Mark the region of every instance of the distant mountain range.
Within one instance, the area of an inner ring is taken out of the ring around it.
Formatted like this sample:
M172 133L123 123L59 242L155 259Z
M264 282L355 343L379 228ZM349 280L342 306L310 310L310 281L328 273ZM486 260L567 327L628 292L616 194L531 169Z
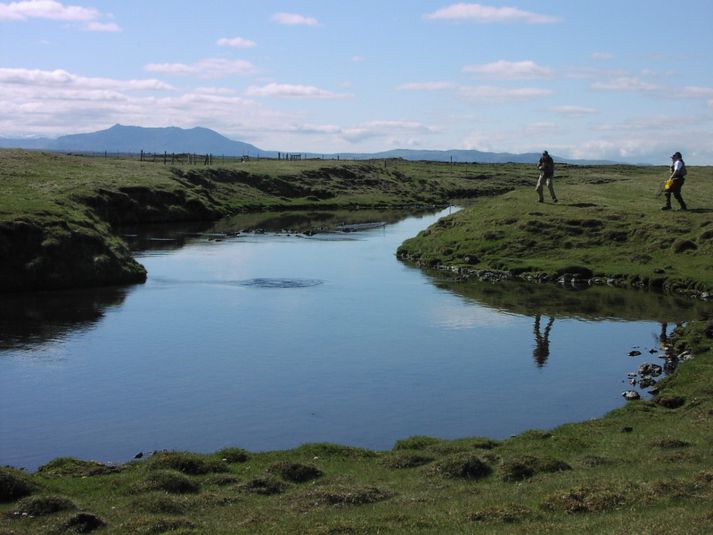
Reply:
M67 135L56 138L0 138L0 148L18 148L67 152L98 153L138 153L142 151L152 153L189 153L231 156L244 156L274 158L278 156L278 151L266 151L247 143L232 140L210 129L199 127L184 129L176 127L152 128L118 125L107 129L91 133ZM489 163L533 163L538 161L540 153L523 153L519 154L486 152L474 150L418 150L396 149L377 153L335 153L329 154L301 153L303 158L350 159L369 159L400 158L408 160L420 160L461 163L466 162ZM593 164L613 164L618 162L595 160L569 160L552 155L555 161L582 165Z

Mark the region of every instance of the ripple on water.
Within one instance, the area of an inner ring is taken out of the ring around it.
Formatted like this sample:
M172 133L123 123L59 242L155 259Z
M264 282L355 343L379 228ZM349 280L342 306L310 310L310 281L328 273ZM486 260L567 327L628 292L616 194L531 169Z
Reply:
M302 288L316 286L322 284L324 281L313 279L303 279L281 278L256 278L238 282L242 286L258 288Z

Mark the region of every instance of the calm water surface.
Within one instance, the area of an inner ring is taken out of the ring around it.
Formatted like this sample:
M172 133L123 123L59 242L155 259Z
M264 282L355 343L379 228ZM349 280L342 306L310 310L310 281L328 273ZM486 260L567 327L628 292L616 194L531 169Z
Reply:
M390 449L395 441L418 433L450 438L478 435L501 438L526 430L596 417L622 404L621 392L628 388L625 375L645 361L659 362L647 349L657 347L663 321L684 320L696 314L696 304L648 294L594 290L576 292L544 287L452 283L402 264L393 255L399 244L436 220L443 213L408 218L381 228L318 235L244 234L215 242L212 228L199 235L154 234L137 256L150 272L147 284L125 288L0 298L0 463L33 469L58 455L119 462L130 459L137 452L167 448L210 452L229 445L263 451L325 441L377 449ZM634 360L626 354L637 345L644 354Z

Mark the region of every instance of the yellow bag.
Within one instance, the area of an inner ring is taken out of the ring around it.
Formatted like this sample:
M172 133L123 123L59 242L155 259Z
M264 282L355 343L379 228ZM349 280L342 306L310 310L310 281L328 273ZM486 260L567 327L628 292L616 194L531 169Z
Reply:
M672 178L668 178L664 184L664 189L665 191L669 191L671 188L673 183L673 179Z

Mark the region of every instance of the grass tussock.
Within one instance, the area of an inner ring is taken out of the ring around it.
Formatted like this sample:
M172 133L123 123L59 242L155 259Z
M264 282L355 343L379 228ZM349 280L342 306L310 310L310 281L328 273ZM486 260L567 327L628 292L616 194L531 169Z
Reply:
M431 474L453 479L479 480L488 476L493 472L492 468L477 455L470 453L457 453L459 454L450 455L437 461L431 466L429 471Z
M153 455L146 463L147 468L151 469L168 470L174 470L189 475L202 475L210 473L216 473L227 472L228 468L225 462L220 459L213 458L203 455L186 452L160 452Z
M530 508L515 504L500 506L495 506L487 508L468 514L467 519L472 522L485 523L512 524L520 523L524 520L531 518L534 514Z
M281 461L272 464L267 468L267 472L271 474L282 478L287 481L295 483L302 483L320 478L324 474L321 470L313 466L295 462L285 461Z
M240 486L241 490L248 493L266 496L278 495L284 493L288 487L285 483L273 477L257 477L251 479Z
M159 535L165 533L196 533L197 524L186 519L145 517L141 517L128 522L124 527L124 532L133 535Z
M102 518L92 513L86 512L80 512L71 516L60 525L59 532L62 533L90 533L105 527L107 524Z
M618 490L599 487L588 487L584 486L574 488L556 493L547 498L542 504L543 510L571 513L595 513L610 512L627 504L628 500L626 493Z
M250 457L249 452L243 449L235 447L227 448L219 450L215 453L215 456L220 459L224 462L231 464L243 463L248 461Z
M201 487L199 483L192 480L183 474L179 472L167 470L157 470L148 473L138 485L136 490L155 491L163 491L172 494L194 494L200 492Z
M436 457L419 453L406 451L404 452L396 452L387 456L381 461L384 466L396 469L403 469L421 467L434 461Z
M179 497L172 495L168 495L164 493L152 493L135 498L133 502L133 508L142 512L160 515L184 515L190 508L188 501Z
M75 478L99 476L107 475L117 473L121 471L122 467L118 465L107 464L94 461L86 461L69 457L62 457L54 460L42 466L38 469L38 473L47 478L59 478L66 477Z
M21 471L8 467L0 467L0 503L11 502L29 495L38 490L38 486L28 475Z
M72 500L63 496L51 495L45 495L43 496L31 496L21 499L13 508L11 515L42 516L53 514L58 512L76 510L77 506Z
M390 499L394 496L394 492L376 487L340 486L336 486L319 487L304 493L303 498L304 501L313 505L348 506L368 505Z

